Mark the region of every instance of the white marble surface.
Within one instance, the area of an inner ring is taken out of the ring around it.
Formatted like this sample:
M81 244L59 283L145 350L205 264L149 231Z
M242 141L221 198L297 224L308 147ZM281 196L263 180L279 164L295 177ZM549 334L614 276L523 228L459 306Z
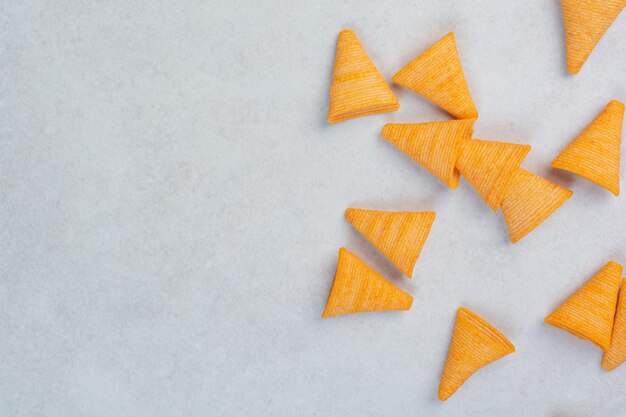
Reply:
M626 263L626 200L575 177L554 173L548 163L613 98L626 100L626 14L617 19L578 76L566 75L562 18L558 0L503 1L497 0L327 1L45 1L3 0L0 9L0 416L542 416L551 417L626 416L626 367L609 373L600 370L600 350L542 322L543 317L610 259ZM379 136L384 122L445 120L449 116L412 92L394 86L402 106L396 113L367 117L331 126L325 122L336 35L343 28L354 28L374 61L387 78L448 31L455 31L469 85L480 113L475 136L533 145L524 167L574 189L575 194L551 219L513 247L500 214L493 214L466 182L452 192ZM331 286L339 246L346 246L416 298L410 312L358 315L322 320L320 316ZM480 371L448 403L437 402L436 393L458 304L465 305L487 318L514 342L518 352ZM347 206L400 210L436 210L438 216L412 280L405 279L342 218Z

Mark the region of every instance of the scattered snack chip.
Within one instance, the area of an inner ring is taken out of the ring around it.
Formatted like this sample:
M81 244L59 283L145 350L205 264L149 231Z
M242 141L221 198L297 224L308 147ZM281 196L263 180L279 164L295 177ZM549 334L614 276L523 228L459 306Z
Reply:
M620 150L624 112L624 103L613 99L602 112L581 134L564 149L552 163L552 167L569 171L593 182L607 189L617 196L619 191Z
M342 30L339 35L334 66L332 83L330 91L330 103L328 117L328 123L335 123L362 116L398 110L400 104L385 80L367 55L355 33L351 30Z
M626 5L626 0L562 0L562 9L564 20L566 43L566 57L569 74L577 74L600 39Z
M394 310L408 310L412 305L413 297L392 284L367 265L356 256L344 248L340 248L339 253L338 267L326 307L322 315L323 318L352 313Z
M347 208L345 215L349 222L375 246L405 275L411 278L415 264L429 233L436 216L436 212L393 212Z
M457 391L460 386L464 384L467 379L479 369L515 351L514 345L499 331L475 313L463 307L459 307L455 327L453 333L449 351L439 386L438 397L441 401L445 401Z
M447 111L455 117L461 119L476 119L478 115L465 79L453 32L450 32L427 50L394 75L393 81L429 99Z
M386 124L382 131L382 136L451 188L456 189L459 184L460 175L456 167L462 143L472 138L474 119L457 120L411 124Z
M562 205L572 195L572 191L564 188L524 169L519 167L515 172L511 181L504 194L501 205L503 216L509 231L511 242L515 243L532 231Z
M608 371L612 370L616 368L626 361L626 278L622 278L618 302L614 322L610 348L604 353L601 364L602 368Z
M460 172L492 209L496 212L500 206L506 190L515 172L519 167L531 148L529 145L524 145L475 139L464 142L457 165Z
M604 350L610 349L611 338L622 270L622 265L610 261L603 267L601 271L585 284L552 313L544 319L545 323L563 329L571 334L594 344Z

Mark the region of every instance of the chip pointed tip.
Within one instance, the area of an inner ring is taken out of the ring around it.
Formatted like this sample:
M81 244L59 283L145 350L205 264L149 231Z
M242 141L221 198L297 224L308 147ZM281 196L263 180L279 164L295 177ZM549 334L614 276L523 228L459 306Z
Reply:
M625 104L619 100L615 99L614 99L610 101L607 107L609 106L613 107L617 107L618 110L621 110L621 112L624 112Z
M444 393L440 386L440 388L438 392L438 399L443 402L444 402L452 395L449 393Z
M356 36L356 35L353 29L351 29L347 28L349 29L344 29L339 32L339 37L348 36Z
M386 139L389 135L392 128L392 124L388 123L384 125L381 131L381 136Z
M621 275L621 274L623 270L623 266L619 263L611 260L612 261L606 262L608 263L604 266L608 268L613 268L618 270L620 272L616 275Z
M544 323L549 325L553 325L553 321L551 317L552 317L552 313L551 313L543 319Z
M467 119L475 121L477 120L479 115L475 107L470 113L465 115L464 119Z
M326 319L332 317L336 315L332 308L327 304L325 308L322 313L321 318Z
M582 64L572 64L568 62L567 66L568 68L568 73L574 75L578 74L582 66Z

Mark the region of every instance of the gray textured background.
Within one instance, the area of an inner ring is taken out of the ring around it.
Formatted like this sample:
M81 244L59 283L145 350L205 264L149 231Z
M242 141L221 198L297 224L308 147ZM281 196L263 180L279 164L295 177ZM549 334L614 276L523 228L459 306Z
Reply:
M602 40L578 76L566 75L562 18L558 1L254 1L0 1L0 416L530 416L565 417L626 416L626 367L607 374L599 368L600 350L542 322L542 318L610 259L626 263L626 200L582 180L550 171L549 162L613 98L626 100L626 15L622 15ZM402 110L330 126L325 123L337 32L353 27L377 66L387 78L448 31L455 31L469 85L480 114L475 137L531 144L533 149L523 166L575 190L574 196L544 224L513 247L500 215L492 213L465 181L453 192L378 136L384 122L446 120L449 116L412 92L395 87ZM485 317L515 342L518 352L480 371L448 403L438 403L436 394L457 307L461 303ZM410 312L357 315L324 320L320 318L333 278L338 247L346 246L416 298ZM342 218L346 206L400 210L436 210L437 218L412 280L404 278Z

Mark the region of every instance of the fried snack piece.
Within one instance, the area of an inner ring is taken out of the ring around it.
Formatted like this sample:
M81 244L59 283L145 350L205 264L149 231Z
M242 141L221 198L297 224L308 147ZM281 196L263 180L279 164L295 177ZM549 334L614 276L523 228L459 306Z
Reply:
M626 0L562 0L562 8L564 20L566 43L566 57L569 74L577 74L600 39L626 5Z
M475 313L463 307L459 307L455 326L452 337L449 351L439 386L438 397L441 401L445 401L456 392L461 385L473 374L481 368L515 351L514 345L499 331Z
M432 122L413 124L386 124L382 131L382 136L451 188L456 189L459 184L460 174L456 167L456 163L459 157L462 143L472 138L474 119L465 119L437 122Z
M560 328L581 339L591 342L605 351L609 349L611 342L611 338L622 270L622 265L610 261L592 278L571 296L551 314L544 319L544 323Z
M460 172L494 211L498 210L513 175L531 149L530 145L524 145L474 139L464 142L457 165Z
M332 84L330 90L330 103L328 117L328 123L335 123L362 116L399 110L399 102L384 79L366 53L355 33L351 30L342 30L339 35L334 66Z
M364 312L394 310L408 310L412 305L413 297L392 284L385 279L348 250L342 247L339 251L338 265L332 288L322 317L326 318L338 315L349 314Z
M619 181L621 137L624 114L624 103L613 99L595 120L573 141L564 149L552 163L552 167L569 171L587 179L607 189L617 196L620 190Z
M524 169L519 167L515 172L511 181L504 194L501 205L503 216L509 231L511 242L515 243L532 231L562 205L572 195L572 191L564 188Z
M450 32L436 43L393 76L393 81L421 95L435 103L459 119L477 119L478 114L465 79L453 32Z
M436 212L392 212L347 208L345 215L349 222L388 258L402 273L411 278L415 264L426 241L436 216Z
M614 321L610 348L604 353L601 364L602 368L608 371L612 370L616 368L626 361L626 278L622 278L618 303Z

